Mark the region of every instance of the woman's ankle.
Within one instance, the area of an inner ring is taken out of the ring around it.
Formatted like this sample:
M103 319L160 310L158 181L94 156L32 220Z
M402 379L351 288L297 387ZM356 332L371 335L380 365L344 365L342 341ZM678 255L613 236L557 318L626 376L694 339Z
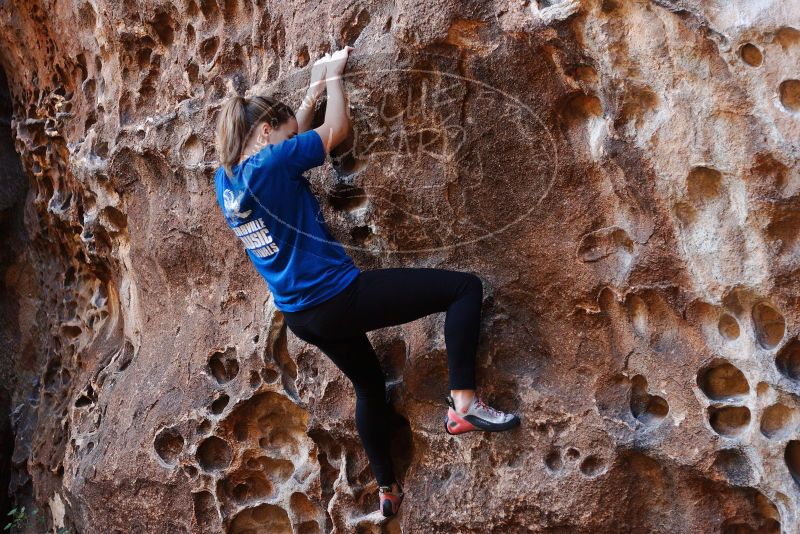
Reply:
M398 482L397 483L396 481L389 484L379 484L379 486L387 486L389 487L391 492L393 493L397 493L401 491L401 488Z
M465 389L463 390L451 390L451 395L454 401L456 411L463 414L468 410L475 396L475 389Z

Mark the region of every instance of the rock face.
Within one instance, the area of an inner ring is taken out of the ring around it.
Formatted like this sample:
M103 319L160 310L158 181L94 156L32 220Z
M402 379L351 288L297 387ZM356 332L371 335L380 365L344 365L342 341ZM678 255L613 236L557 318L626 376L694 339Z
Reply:
M661 0L419 1L328 3L198 0L7 0L0 4L0 61L6 78L0 86L1 272L0 482L10 493L1 506L24 503L44 508L50 528L65 526L82 533L379 533L649 532L800 533L800 69L800 8L796 2ZM509 433L450 437L442 429L447 389L443 313L369 334L383 362L397 418L394 453L407 495L400 518L382 524L376 516L377 490L353 425L353 387L325 356L287 331L266 287L223 220L213 192L215 118L227 95L270 93L298 106L314 59L346 44L355 45L346 81L354 133L310 178L331 230L361 267L434 266L476 272L484 281L485 295L479 361L479 386L494 405L521 414L523 426Z

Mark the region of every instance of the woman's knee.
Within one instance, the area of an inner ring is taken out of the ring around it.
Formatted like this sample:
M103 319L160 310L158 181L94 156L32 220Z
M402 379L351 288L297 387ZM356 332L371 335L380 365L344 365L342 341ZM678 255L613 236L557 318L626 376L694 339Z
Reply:
M483 292L483 281L477 274L465 272L465 285L466 291L476 293L482 296Z
M371 401L377 399L385 399L386 390L385 379L383 374L379 367L367 365L357 376L352 376L351 379L355 392L357 398L363 399Z
M375 402L384 404L386 400L386 391L385 384L382 380L380 384L372 382L370 383L360 383L357 385L353 382L356 398L370 403Z

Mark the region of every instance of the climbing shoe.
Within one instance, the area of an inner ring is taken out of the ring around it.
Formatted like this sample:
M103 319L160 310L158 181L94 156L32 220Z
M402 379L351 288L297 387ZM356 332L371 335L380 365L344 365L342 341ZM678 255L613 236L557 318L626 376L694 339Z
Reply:
M445 420L445 428L448 434L455 435L477 430L494 432L507 430L520 425L520 418L513 414L503 412L489 406L476 394L466 413L462 414L456 411L454 400L451 395L447 395L448 410Z
M402 502L404 493L397 483L398 490L393 493L391 486L379 486L380 509L384 517L391 517L397 514L400 506Z

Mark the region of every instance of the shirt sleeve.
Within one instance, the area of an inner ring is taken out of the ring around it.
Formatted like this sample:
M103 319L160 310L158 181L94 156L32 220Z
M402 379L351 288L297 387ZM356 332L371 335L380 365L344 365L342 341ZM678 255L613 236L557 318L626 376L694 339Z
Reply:
M297 177L307 170L323 164L325 160L326 153L321 138L315 130L310 129L291 138L274 145L271 152L271 156L277 164L285 166L292 176Z

